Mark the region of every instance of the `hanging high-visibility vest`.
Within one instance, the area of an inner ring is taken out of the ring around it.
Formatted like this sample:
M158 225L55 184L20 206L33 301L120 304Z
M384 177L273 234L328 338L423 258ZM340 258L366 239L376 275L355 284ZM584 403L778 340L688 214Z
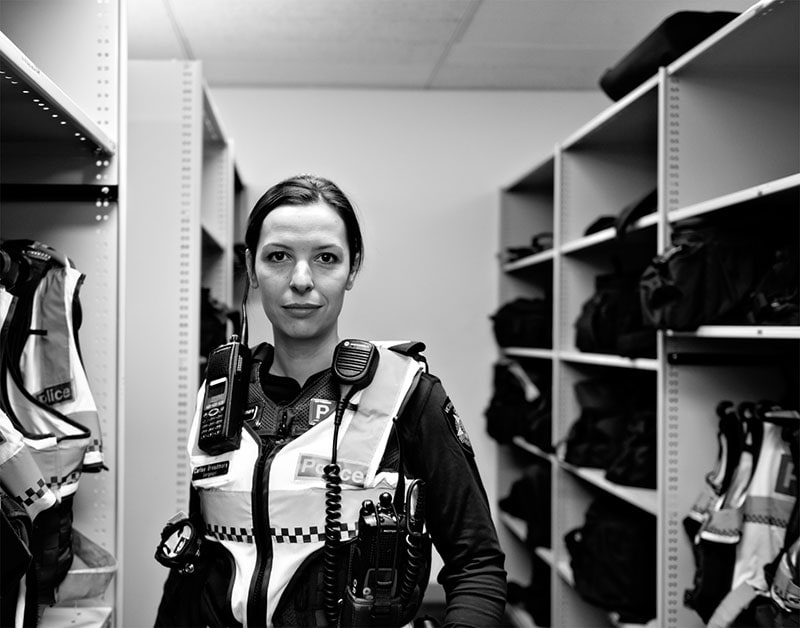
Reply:
M0 278L0 406L22 437L47 485L59 499L57 508L48 511L48 522L41 521L37 528L40 538L35 539L40 601L44 603L54 600L54 589L63 579L72 561L71 537L72 503L82 471L103 469L102 441L99 418L79 349L78 332L81 322L79 292L85 276L77 270L69 259L51 247L31 240L7 240L0 243L3 262Z

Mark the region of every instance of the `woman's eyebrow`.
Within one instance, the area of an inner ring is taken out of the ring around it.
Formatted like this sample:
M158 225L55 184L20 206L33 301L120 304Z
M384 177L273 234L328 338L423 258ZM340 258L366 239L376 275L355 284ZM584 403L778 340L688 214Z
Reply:
M293 249L297 247L297 243L289 243L278 240L266 241L262 246L262 248L274 247L286 249ZM345 250L342 245L335 242L330 242L328 243L312 243L311 249L317 251L327 249Z

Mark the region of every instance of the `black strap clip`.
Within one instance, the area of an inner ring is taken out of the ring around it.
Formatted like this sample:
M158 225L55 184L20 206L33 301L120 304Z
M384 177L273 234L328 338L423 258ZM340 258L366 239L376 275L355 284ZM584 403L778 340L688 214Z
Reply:
M178 512L165 525L161 534L161 540L155 552L155 557L158 562L169 568L174 568L183 574L190 574L194 572L196 562L199 557L202 544L202 537L189 517L183 512Z

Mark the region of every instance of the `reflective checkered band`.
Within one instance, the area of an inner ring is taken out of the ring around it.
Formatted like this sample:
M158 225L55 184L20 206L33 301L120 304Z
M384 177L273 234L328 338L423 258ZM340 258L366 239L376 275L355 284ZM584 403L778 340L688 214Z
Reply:
M36 483L36 486L27 488L23 494L16 497L17 501L18 501L25 506L31 506L45 495L47 487L43 479L39 478Z
M325 530L316 526L312 526L308 528L299 527L293 528L271 528L270 531L276 543L289 543L289 544L322 542L325 538ZM340 540L344 539L346 540L356 537L356 526L342 522L340 525Z
M308 528L297 527L293 528L269 528L275 543L285 543L292 544L324 542L325 534L324 528L312 526ZM250 528L238 528L216 525L206 525L206 534L218 540L233 541L243 543L254 543L254 531ZM355 524L340 523L341 531L340 540L348 540L354 538L357 533Z
M206 528L206 534L218 540L233 541L243 543L254 543L254 534L252 528L238 528L216 525L208 525Z
M787 528L789 523L787 518L766 514L761 514L745 513L743 517L744 522L783 528Z
M60 479L58 476L51 476L49 480L48 484L51 488L55 487L56 488L67 485L72 484L76 484L79 482L81 475L81 470L77 470L70 473L66 476Z

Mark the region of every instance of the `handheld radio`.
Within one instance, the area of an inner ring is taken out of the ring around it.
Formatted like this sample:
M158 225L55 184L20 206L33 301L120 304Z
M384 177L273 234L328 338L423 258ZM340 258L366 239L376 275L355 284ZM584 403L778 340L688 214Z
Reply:
M379 353L376 347L371 342L355 339L347 339L339 343L334 350L332 369L334 377L340 384L349 385L356 389L362 388L369 384L373 378L378 365Z
M372 600L381 589L390 597L396 594L398 583L396 570L399 564L395 558L400 548L403 529L405 523L401 513L397 513L393 505L393 497L388 491L380 494L378 505L369 500L364 500L359 514L357 543L351 559L350 569L352 581L349 582L354 597Z
M200 421L198 440L198 447L208 454L215 455L237 449L240 443L243 420L243 406L247 392L250 363L250 351L246 344L240 342L238 335L232 335L229 341L213 350L208 358L206 374L205 394Z

